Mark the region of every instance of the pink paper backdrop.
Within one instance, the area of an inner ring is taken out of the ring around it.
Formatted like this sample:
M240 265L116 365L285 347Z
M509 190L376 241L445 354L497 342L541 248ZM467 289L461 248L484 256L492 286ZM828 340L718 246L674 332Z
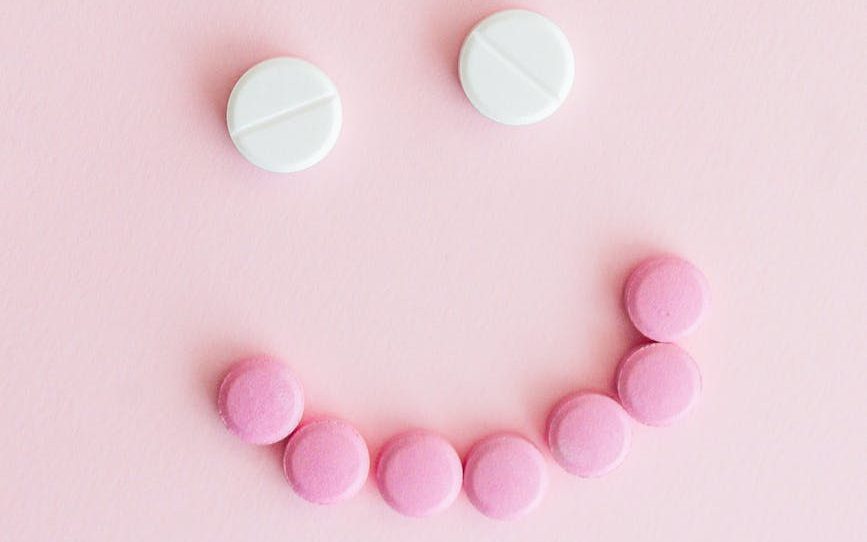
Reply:
M408 541L863 540L867 497L867 359L867 218L867 3L857 0L523 2L562 25L577 55L577 85L565 106L547 122L519 129L495 125L475 112L463 96L455 72L461 38L480 17L514 3L429 0L406 1L154 0L136 2L5 0L0 11L0 379L0 541L238 541L333 540ZM714 292L713 316L685 344L701 365L706 386L701 404L689 421L668 429L637 428L632 454L618 471L601 480L581 481L551 465L552 485L540 510L515 524L494 523L475 512L464 496L443 516L421 521L400 518L379 499L371 481L353 501L333 507L310 506L292 494L279 469L279 448L246 447L226 432L215 413L215 387L227 365L238 356L266 351L287 359L306 383L312 413L338 413L358 425L374 450L394 431L416 424L444 432L462 452L479 435L496 428L518 429L538 441L545 412L561 394L586 387L609 389L618 358L639 339L625 321L618 294L629 266L657 249L682 253L706 270ZM296 54L319 64L339 85L345 110L345 129L332 155L309 172L282 177L251 168L232 147L224 126L224 105L233 82L250 64L277 54Z

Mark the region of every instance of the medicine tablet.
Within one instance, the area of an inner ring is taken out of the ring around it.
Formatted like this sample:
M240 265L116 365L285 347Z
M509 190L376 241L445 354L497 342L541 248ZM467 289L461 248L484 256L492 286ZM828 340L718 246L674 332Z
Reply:
M340 98L332 81L316 66L298 58L279 57L264 61L252 67L236 83L229 98L227 110L227 123L230 137L242 155L255 165L268 171L282 173L296 172L308 168L323 159L335 145L342 126L342 111Z
M625 287L625 303L629 317L639 332L652 340L662 342L671 342L690 333L699 325L709 305L709 290L706 278L694 265L683 259L672 256L662 256L645 261L630 274Z
M501 433L484 438L473 446L467 455L465 467L464 484L468 497L475 507L486 516L496 519L514 519L524 515L539 504L547 487L547 473L544 459L540 451L526 439L515 434Z
M631 431L628 416L620 404L608 396L596 393L583 392L567 396L556 405L549 416L547 427L547 440L554 459L568 472L583 477L597 477L606 474L622 463L629 450L631 439Z
M540 14L526 10L514 9L498 12L486 18L473 28L463 43L459 59L459 77L465 93L472 104L479 112L495 121L509 125L525 125L543 120L560 107L571 89L574 77L574 56L566 36L555 24Z
M348 499L359 491L367 479L370 463L368 448L362 436L349 423L335 419L323 419L304 424L290 437L285 450L283 462L285 476L297 494L308 501L321 504L330 504Z
M239 362L232 368L224 379L219 389L218 406L220 414L226 426L246 442L257 444L272 444L286 438L297 426L302 416L304 405L304 396L301 384L287 366L273 359L262 357Z
M393 437L382 449L376 467L376 478L379 490L386 502L397 511L408 516L420 517L433 515L448 508L456 498L460 491L462 479L462 467L460 459L452 445L440 436L426 431L416 430Z
M697 402L701 389L701 379L699 369L690 355L677 345L669 343L652 343L638 348L628 355L620 365L617 378L617 388L620 399L627 412L636 420L647 425L661 426L668 425L684 417Z

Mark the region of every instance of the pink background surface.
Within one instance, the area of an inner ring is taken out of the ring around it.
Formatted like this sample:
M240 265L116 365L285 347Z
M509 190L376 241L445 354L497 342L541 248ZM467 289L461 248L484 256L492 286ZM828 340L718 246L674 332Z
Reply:
M511 3L428 0L398 2L155 0L146 2L6 0L0 13L0 399L0 539L12 541L77 540L349 540L416 541L853 540L864 536L866 487L867 225L867 4L860 0L607 2L529 1L519 5L546 13L565 30L577 55L577 85L564 107L547 122L519 129L495 125L471 109L456 79L456 60L461 39L476 20ZM610 390L616 360L639 339L626 322L618 295L627 270L638 260L661 249L684 254L708 273L714 296L713 315L685 344L704 370L704 397L691 419L670 429L636 428L633 450L621 468L604 479L582 482L550 464L551 488L539 511L515 524L497 524L476 513L463 494L446 514L423 521L402 518L385 506L371 482L349 503L330 507L311 506L294 495L280 472L280 449L245 446L224 429L215 411L216 384L233 358L264 351L287 359L306 385L311 413L337 413L356 423L374 450L393 432L415 424L444 432L463 454L474 439L493 429L517 429L538 442L545 412L564 393L587 387ZM253 169L234 149L224 129L224 106L232 83L250 64L279 53L304 56L328 72L342 92L346 125L334 152L316 168L291 177Z

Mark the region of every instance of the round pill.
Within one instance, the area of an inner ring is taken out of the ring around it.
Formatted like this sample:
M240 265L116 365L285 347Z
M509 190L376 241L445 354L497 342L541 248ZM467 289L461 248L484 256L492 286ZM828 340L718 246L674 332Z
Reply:
M629 317L639 332L652 340L662 342L671 342L693 331L701 321L709 304L709 290L706 278L694 265L684 259L672 256L663 256L648 260L639 265L630 275L625 286L625 303Z
M232 368L224 379L219 389L218 406L220 414L226 426L243 440L255 444L272 444L283 439L291 433L299 423L303 412L304 400L303 390L300 383L287 366L273 359L261 357L241 361Z
M421 517L435 514L448 508L460 492L462 477L462 465L457 453L450 443L438 435L425 431L418 430L401 434L391 439L382 449L376 467L376 479L380 492L387 503L398 512L408 516Z
M362 436L350 425L342 420L332 419L323 419L304 424L290 437L285 450L283 462L284 472L288 481L298 495L311 502L322 504L329 504L345 500L355 495L360 490L367 478L370 464L368 448Z
M698 367L689 354L677 345L669 343L652 343L636 349L625 358L619 367L617 379L617 388L620 399L627 412L636 420L647 425L661 426L668 425L684 417L698 400L701 389L701 379Z
M253 164L268 171L280 173L296 172L314 165L326 156L336 143L342 124L342 111L340 98L332 81L316 66L298 58L279 57L266 60L252 67L238 80L229 97L227 111L227 123L230 137L241 154Z
M519 9L498 12L484 19L472 29L463 44L459 59L459 75L465 94L476 109L490 119L508 125L525 125L543 120L560 107L571 89L574 77L574 55L565 34L551 21L538 13Z
M501 433L489 436L476 443L467 454L464 477L464 484L468 497L475 507L486 516L496 519L514 519L525 514L535 507L541 500L547 487L547 473L543 456L537 448L525 438L513 434Z
M628 452L631 440L631 430L628 417L621 405L606 395L595 393L583 392L568 396L559 402L552 411L548 418L547 440L554 459L567 471L580 477L598 477L610 472L622 462Z

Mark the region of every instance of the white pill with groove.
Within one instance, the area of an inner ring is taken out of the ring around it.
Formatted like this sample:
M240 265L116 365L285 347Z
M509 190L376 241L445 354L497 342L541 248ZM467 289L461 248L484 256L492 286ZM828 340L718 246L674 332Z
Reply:
M532 11L513 9L498 12L484 19L473 28L463 43L459 60L459 74L464 91L474 107L487 117L506 125L527 125L543 120L559 108L571 90L574 78L574 55L565 34L549 19Z
M262 62L252 67L238 80L230 95L227 108L227 124L230 137L241 154L254 165L272 172L283 173L297 172L310 167L324 158L335 145L342 126L342 110L340 98L335 86L325 73L309 62L294 57L277 57Z

